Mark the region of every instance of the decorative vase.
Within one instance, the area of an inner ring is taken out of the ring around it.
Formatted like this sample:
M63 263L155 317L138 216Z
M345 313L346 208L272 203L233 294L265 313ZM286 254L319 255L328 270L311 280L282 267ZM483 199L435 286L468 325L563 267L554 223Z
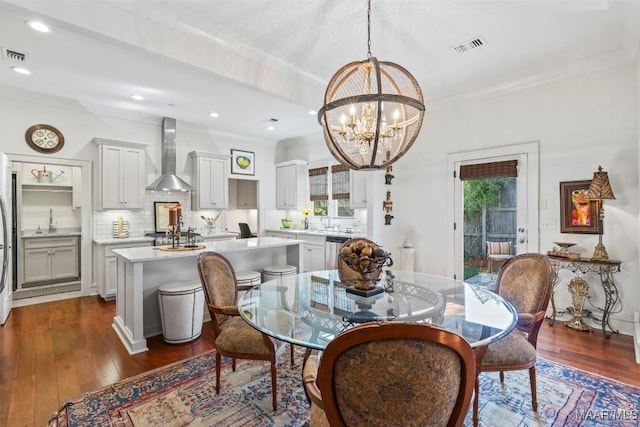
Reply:
M382 287L376 285L379 281L384 266L393 266L393 261L389 254L369 239L363 238L357 238L346 241L342 246L338 258L338 271L340 279L345 285L349 286L346 291L358 295L366 297L375 295L384 291Z
M583 310L585 299L587 298L589 287L586 281L584 281L581 277L577 276L569 282L568 288L571 294L573 302L573 319L570 321L565 323L566 326L576 330L585 331L590 331L594 329L583 322Z
M308 217L305 216L304 221L304 228L305 230L308 229Z

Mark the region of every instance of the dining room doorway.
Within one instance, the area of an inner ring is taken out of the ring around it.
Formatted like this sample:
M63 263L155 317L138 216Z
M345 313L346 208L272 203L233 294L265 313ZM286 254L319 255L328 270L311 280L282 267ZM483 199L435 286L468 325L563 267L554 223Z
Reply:
M495 275L504 261L510 256L522 253L538 251L538 142L477 151L449 154L449 167L452 178L452 197L450 207L453 217L452 241L449 268L453 277L489 286L495 282ZM488 258L491 248L500 248L500 256Z

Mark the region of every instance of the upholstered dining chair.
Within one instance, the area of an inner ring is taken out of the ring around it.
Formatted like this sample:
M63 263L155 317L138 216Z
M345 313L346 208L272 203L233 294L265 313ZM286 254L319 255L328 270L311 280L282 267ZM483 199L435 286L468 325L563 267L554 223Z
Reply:
M483 372L500 372L500 380L504 383L504 371L529 370L532 404L533 411L537 411L536 374L535 370L537 337L544 318L552 290L553 270L549 259L544 255L533 253L528 253L515 256L507 261L499 271L496 281L496 292L512 304L518 315L516 328L504 338L488 345L484 352L478 353L478 362L476 368L478 375ZM476 379L473 413L474 426L478 424L479 388L479 379Z
M413 323L389 322L385 323L368 323L357 326L338 335L328 344L320 359L315 354L306 360L304 371L305 390L312 403L310 425L357 426L461 426L471 402L475 377L475 356L470 344L457 334L432 325Z
M285 344L274 341L268 336L253 328L240 317L237 305L238 293L234 269L225 257L215 252L206 251L200 254L197 259L197 266L213 328L216 353L216 393L220 393L220 375L222 356L231 358L233 372L236 368L236 359L244 359L269 361L271 365L272 399L273 409L277 410L276 356ZM283 327L291 328L293 333L293 324L288 324L288 319L278 319L279 323L284 323ZM294 350L291 344L291 364L294 364Z

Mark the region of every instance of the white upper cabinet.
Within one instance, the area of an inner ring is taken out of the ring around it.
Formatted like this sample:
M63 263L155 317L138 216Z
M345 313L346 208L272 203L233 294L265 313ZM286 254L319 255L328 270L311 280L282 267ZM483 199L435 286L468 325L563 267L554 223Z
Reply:
M350 181L351 185L350 192L350 208L367 208L367 180L368 172L350 170Z
M227 209L228 205L228 166L230 159L230 155L217 154L194 151L189 153L192 159L193 164L192 169L193 173L192 210L214 210Z
M144 208L145 170L146 144L99 138L93 138L93 142L98 146L97 192L97 209L140 209Z
M276 208L288 210L301 209L306 205L308 174L307 162L296 160L292 161L276 164Z

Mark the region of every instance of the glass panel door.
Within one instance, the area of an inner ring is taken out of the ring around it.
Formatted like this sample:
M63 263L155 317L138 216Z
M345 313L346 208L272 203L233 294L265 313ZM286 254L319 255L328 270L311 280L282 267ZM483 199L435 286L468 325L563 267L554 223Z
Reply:
M492 287L495 282L495 277L501 265L514 255L537 250L537 233L531 247L528 233L530 221L537 223L537 205L532 197L537 198L537 189L531 194L529 177L528 152L506 156L484 157L468 157L464 160L456 161L452 164L455 172L454 195L454 213L453 272L455 277L473 283L478 283ZM459 180L460 166L488 162L500 162L506 160L517 160L517 177L490 177Z
M463 188L463 272L463 279L471 283L492 282L501 264L514 255L517 249L517 178L513 177L464 180L462 184Z

